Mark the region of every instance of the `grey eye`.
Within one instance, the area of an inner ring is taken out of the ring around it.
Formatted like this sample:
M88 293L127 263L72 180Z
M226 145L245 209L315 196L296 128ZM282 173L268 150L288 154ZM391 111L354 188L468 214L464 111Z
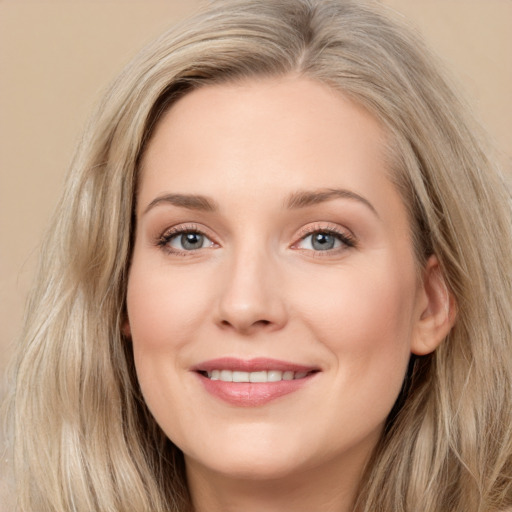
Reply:
M335 247L336 239L332 234L324 233L316 233L312 235L311 246L316 250L327 250L331 249Z
M325 251L338 248L342 246L343 242L340 236L329 232L319 231L306 236L302 239L298 245L299 248L303 249L307 249L317 251Z
M185 251L190 251L212 246L213 242L203 234L195 232L190 231L175 235L169 242L168 245L174 249Z

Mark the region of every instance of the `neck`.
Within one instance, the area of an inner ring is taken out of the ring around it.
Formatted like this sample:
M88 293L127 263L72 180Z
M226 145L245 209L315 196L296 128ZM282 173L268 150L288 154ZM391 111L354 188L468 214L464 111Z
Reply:
M357 489L363 473L364 465L347 464L340 473L339 464L327 465L308 469L283 477L259 479L239 478L213 472L191 460L187 460L187 476L194 512L260 512L264 510L268 512L352 512Z

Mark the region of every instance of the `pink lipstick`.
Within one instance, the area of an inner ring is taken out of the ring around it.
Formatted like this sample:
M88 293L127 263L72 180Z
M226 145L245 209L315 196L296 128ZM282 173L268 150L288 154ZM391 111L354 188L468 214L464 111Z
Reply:
M320 370L316 367L304 365L268 358L257 358L249 360L227 357L205 361L191 368L199 377L207 392L220 399L235 406L252 407L263 405L273 400L298 390L311 381Z

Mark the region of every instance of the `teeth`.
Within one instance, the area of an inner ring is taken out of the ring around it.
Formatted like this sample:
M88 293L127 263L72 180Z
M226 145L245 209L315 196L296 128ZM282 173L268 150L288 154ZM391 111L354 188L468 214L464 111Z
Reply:
M250 383L251 382L266 382L270 380L269 374L272 372L263 371L259 371L257 372L250 372L248 375Z
M226 370L221 370L220 373L219 380L221 380L227 382L232 382L233 378L232 377L232 371Z
M249 382L256 383L277 382L283 380L292 380L305 378L309 372L299 372L287 371L283 372L278 370L259 371L253 372L222 370L215 370L206 373L211 380L218 380L226 382L249 383Z
M267 372L267 381L270 382L274 382L282 380L283 376L283 372L279 371L272 371L272 370Z
M237 371L233 371L232 374L232 381L235 382L249 382L249 372Z

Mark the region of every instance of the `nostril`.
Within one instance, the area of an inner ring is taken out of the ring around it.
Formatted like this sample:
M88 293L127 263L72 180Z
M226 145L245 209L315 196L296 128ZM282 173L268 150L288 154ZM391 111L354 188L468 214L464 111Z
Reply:
M271 325L272 321L264 319L258 320L245 324L242 322L237 323L235 322L231 322L228 320L224 319L220 321L220 325L225 328L232 327L236 329L245 330L250 329L256 327L265 327Z

